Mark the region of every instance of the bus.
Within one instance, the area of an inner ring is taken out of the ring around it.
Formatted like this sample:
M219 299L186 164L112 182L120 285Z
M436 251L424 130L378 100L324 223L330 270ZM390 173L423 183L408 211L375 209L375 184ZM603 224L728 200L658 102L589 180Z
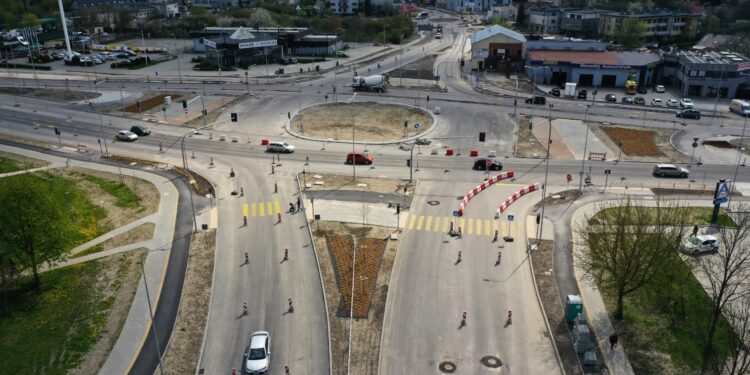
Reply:
M625 86L625 90L626 94L633 95L637 93L637 84L636 82L632 80L627 80Z

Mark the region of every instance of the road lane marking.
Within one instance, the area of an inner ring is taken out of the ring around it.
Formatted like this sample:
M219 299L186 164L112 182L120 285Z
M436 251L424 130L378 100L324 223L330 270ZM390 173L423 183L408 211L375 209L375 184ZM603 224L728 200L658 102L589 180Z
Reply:
M505 221L503 221L501 222L502 226L502 235L503 237L507 236L507 222Z
M422 229L423 222L424 220L424 216L422 215L420 215L418 220L416 230L421 231Z
M473 219L469 218L468 220L467 231L469 235L473 234Z
M259 202L259 215L261 216L265 216L265 205L262 201L260 204ZM270 216L270 211L269 214Z
M244 204L243 205L243 215L244 217L248 217L248 204L246 203Z
M486 220L485 223L485 235L491 235L490 228L490 220Z
M416 215L412 214L411 216L410 214L410 220L408 225L408 229L411 230L414 228L414 224L416 219Z
M275 206L275 210L276 214L277 214L281 213L280 202L278 201L276 201L274 202Z
M494 232L498 231L498 225L499 225L498 221L493 221L493 235L494 237Z
M433 229L434 232L438 232L440 228L441 217L435 217L435 223Z
M514 228L515 228L514 222L510 222L509 227L510 225L510 236L513 237L514 237L514 232L515 232Z
M251 208L251 215L252 217L256 217L257 211L257 205L256 203L252 203Z
M428 216L425 225L425 231L429 231L431 227L432 223L432 216Z
M443 221L443 226L442 231L447 233L449 228L449 225L451 221L451 218L449 217L445 217Z
M463 218L461 218L459 222L459 229L460 227L462 231L466 229L465 224L465 219Z

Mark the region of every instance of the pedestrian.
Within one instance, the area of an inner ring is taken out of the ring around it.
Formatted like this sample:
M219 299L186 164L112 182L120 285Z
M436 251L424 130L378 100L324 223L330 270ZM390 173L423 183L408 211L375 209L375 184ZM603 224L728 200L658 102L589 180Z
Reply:
M278 188L277 183L274 183L274 193L278 193Z
M610 347L610 351L613 350L619 339L619 335L615 332L613 332L609 337Z
M696 236L698 232L699 228L697 224L695 225L694 225L692 233L693 236Z
M297 198L297 211L300 211L301 209L301 200L299 196Z

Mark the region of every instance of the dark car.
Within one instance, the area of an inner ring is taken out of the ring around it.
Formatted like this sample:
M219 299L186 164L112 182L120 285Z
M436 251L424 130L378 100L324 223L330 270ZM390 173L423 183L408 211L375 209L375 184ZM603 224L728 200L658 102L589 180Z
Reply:
M676 114L676 117L681 118L701 119L701 115L700 111L693 109L686 109L681 111Z
M634 98L634 103L640 105L645 105L645 99L643 97L639 96L638 96Z
M648 92L646 87L642 86L640 87L639 87L637 91L639 92L637 93L643 94L647 94L647 92Z
M560 89L558 88L553 88L549 91L549 95L550 94L554 96L559 97L560 95Z
M475 160L473 168L475 170L487 170L487 169L496 171L500 171L503 167L501 163L493 159L487 158L479 158Z
M587 90L585 89L583 89L578 92L578 99L587 99Z
M130 131L134 133L139 136L146 136L152 133L151 132L151 131L147 126L143 125L135 125L131 127Z
M624 97L621 99L621 103L626 104L633 104L633 98L629 97Z
M527 104L531 104L544 105L546 102L546 98L542 96L534 96L536 97L531 97L526 99L525 102Z
M615 94L608 94L605 96L605 100L609 102L616 102L617 100L617 98Z

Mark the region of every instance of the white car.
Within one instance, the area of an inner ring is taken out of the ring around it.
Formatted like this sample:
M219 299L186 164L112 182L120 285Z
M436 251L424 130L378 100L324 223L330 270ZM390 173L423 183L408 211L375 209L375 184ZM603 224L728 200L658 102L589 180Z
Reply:
M681 108L683 108L687 109L691 109L694 107L693 102L691 99L687 98L681 98L679 104Z
M670 107L678 107L679 105L679 101L675 99L669 99L666 103L667 106Z
M653 98L651 101L651 106L661 106L662 104L662 100L659 98Z
M134 141L138 139L138 136L134 133L130 131L126 130L121 130L116 134L116 138L119 140L124 141Z
M270 152L289 153L293 153L295 149L295 147L294 146L284 142L270 142L267 146L267 151Z
M267 374L270 362L270 357L271 353L270 348L270 334L266 331L257 331L251 335L250 343L244 354L243 363L243 373L247 375Z
M696 255L700 253L707 252L714 252L718 251L719 247L719 241L715 236L711 235L700 235L694 236L690 235L681 245L681 251L690 254Z
M662 85L656 85L654 89L655 92L660 93L664 93L666 91L664 86Z

